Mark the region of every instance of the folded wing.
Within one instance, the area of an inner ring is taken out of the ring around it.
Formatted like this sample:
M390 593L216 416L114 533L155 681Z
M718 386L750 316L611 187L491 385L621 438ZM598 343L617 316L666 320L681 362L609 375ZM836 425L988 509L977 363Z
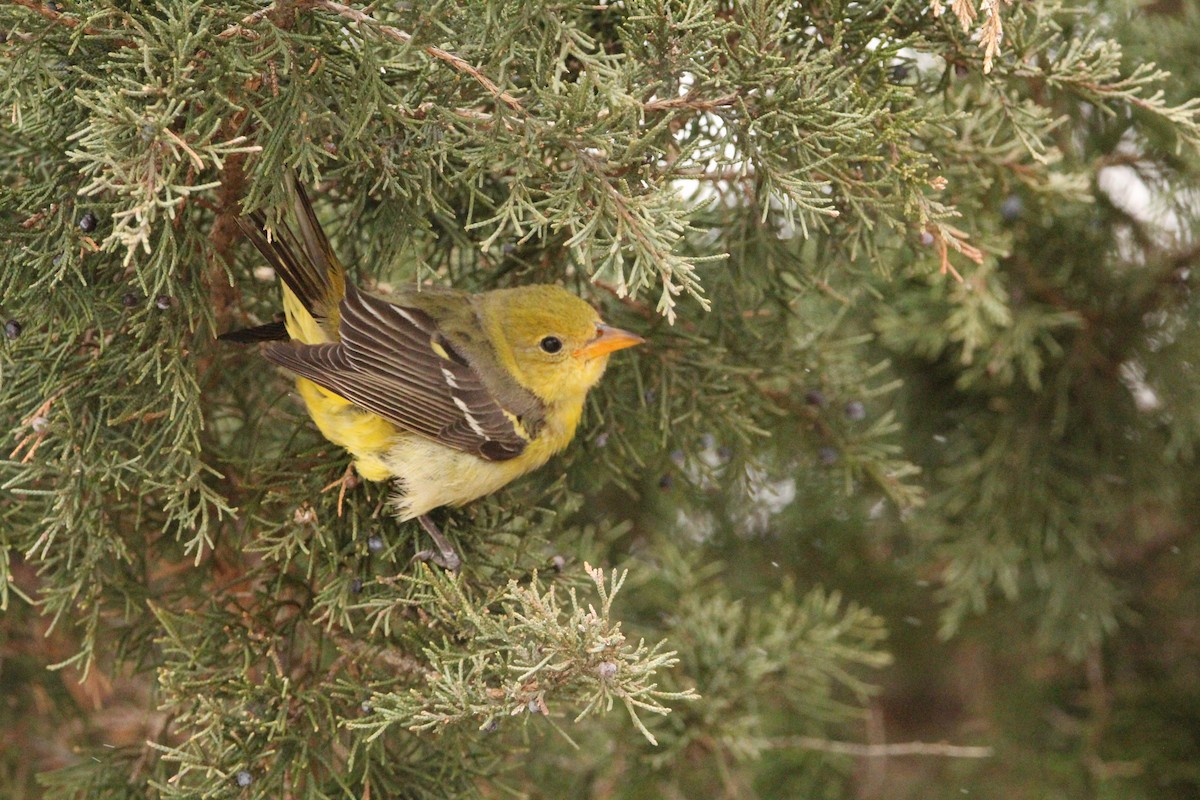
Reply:
M364 293L347 284L345 297L340 306L339 342L314 345L293 342L269 344L264 351L267 358L407 430L490 461L506 460L521 454L540 425L544 410L535 396L520 387L506 386L505 396L519 401L504 408L470 359L439 330L435 321L421 309L398 305Z

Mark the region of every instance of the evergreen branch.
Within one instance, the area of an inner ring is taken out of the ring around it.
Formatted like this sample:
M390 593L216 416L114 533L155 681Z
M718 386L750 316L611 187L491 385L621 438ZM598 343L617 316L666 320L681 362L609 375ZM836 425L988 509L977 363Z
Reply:
M273 2L266 6L246 16L237 23L229 27L215 37L222 41L238 36L254 40L259 38L259 34L251 28L271 13L276 10L276 6Z
M470 76L479 83L491 94L517 112L525 111L519 99L500 89L497 84L460 56L433 45L421 47L424 52L434 58L449 64L455 69ZM329 0L309 0L305 4L331 11L366 27L376 30L385 37L404 44L409 44L412 40L412 35L393 26L381 23L363 11Z
M36 0L4 0L8 2L33 10L46 19L72 29L78 28L81 24L78 19L50 8L50 4ZM131 48L135 45L127 39L117 38L110 41L119 47ZM85 34L92 36L102 36L104 32L90 26L86 26L82 29Z
M991 73L994 58L998 54L1004 34L1000 10L1001 0L981 0L977 11L973 0L951 0L951 8L961 27L963 33L967 33L978 18L980 10L986 15L980 29L979 44L984 50L983 73ZM935 18L940 17L944 12L943 0L930 0L930 9ZM1005 5L1010 5L1012 0L1004 0Z
M414 119L420 120L427 119L432 111L451 115L462 120L481 123L483 127L490 126L496 118L493 114L479 109L462 107L448 108L440 106L428 100L412 109L401 108L397 110ZM512 123L507 119L502 121L505 130L511 132L513 128Z
M679 661L661 642L649 646L643 640L633 644L609 617L613 600L626 575L613 572L607 581L604 571L584 565L600 599L600 609L583 602L572 587L568 592L569 604L562 603L553 586L545 589L535 574L528 588L511 581L487 602L469 596L463 583L426 569L400 580L422 593L409 599L374 602L376 616L385 615L396 603L416 605L427 616L458 632L438 645L425 648L426 664L406 663L406 670L425 676L419 688L375 694L371 700L372 713L366 718L346 720L347 728L365 731L372 740L396 724L413 731L444 730L471 720L487 728L505 717L549 714L549 704L558 700L582 706L574 720L611 710L617 700L624 705L634 726L651 743L657 742L640 718L639 710L666 716L671 710L663 701L697 699L694 691L666 691L650 680ZM480 609L497 604L503 613L480 613Z
M390 25L381 23L365 12L331 0L301 0L295 4L300 8L318 8L335 13L369 29L374 30L385 37L406 45L412 43L412 34ZM498 85L462 57L433 45L428 45L421 48L428 55L449 64L456 70L472 77L490 93L515 111L524 111L520 100L500 89ZM259 38L251 27L277 9L274 4L248 15L216 36L223 41L236 36Z
M72 17L51 9L47 3L36 0L8 0L6 1L29 9L39 14L46 19L58 24L64 25L71 28L75 28L80 25L80 21ZM86 31L90 33L94 33L94 31Z
M1178 137L1196 149L1200 149L1200 99L1194 97L1174 106L1168 104L1160 86L1170 75L1153 63L1141 63L1124 76L1122 64L1123 50L1117 42L1100 38L1097 33L1090 31L1071 41L1050 60L1037 64L1020 63L1014 67L1013 74L1045 80L1047 85L1066 88L1110 114L1115 113L1111 105L1116 102L1125 103L1155 116L1171 125Z
M1200 442L1194 285L1195 165L1162 145L1196 139L1195 87L1137 63L1187 70L1199 28L1180 23L1140 52L1107 44L1120 13L1081 20L1058 2L1007 7L999 0L953 0L978 41L1012 39L976 48L1003 75L984 81L924 57L967 38L912 5L754 2L498 3L491 0L373 5L310 0L0 3L0 427L12 456L0 461L0 598L26 596L0 620L16 701L0 705L0 728L27 742L53 727L58 753L120 727L73 704L23 699L44 664L89 666L139 684L137 704L168 709L171 728L146 732L162 748L79 754L73 767L38 777L53 797L453 797L646 793L692 798L708 787L742 798L786 770L808 785L831 767L845 776L828 796L871 792L838 765L850 758L985 758L989 750L934 742L830 741L821 725L860 718L885 654L886 618L907 625L901 659L944 601L948 626L1004 594L1016 605L1003 629L1036 628L1045 646L1121 661L1121 609L1138 609L1149 630L1160 610L1136 578L1170 589L1196 554L1185 533L1196 501L1189 470ZM416 528L385 518L386 486L318 494L346 465L256 358L216 351L206 330L230 311L264 322L279 306L277 282L252 273L237 237L237 207L280 209L284 169L330 189L317 208L346 263L393 285L431 277L469 290L564 278L658 343L615 365L588 405L583 439L561 457L559 480L532 477L501 498L446 515L474 567L456 578L407 563ZM1131 166L1180 223L1171 250L1149 221L1095 193L1098 169ZM701 278L713 309L680 302L671 328L639 289L676 291ZM1073 768L1106 774L1094 752L1124 756L1110 726ZM1125 716L1121 691L1085 712L1099 725ZM28 621L40 613L60 645L22 644ZM547 732L575 717L576 753ZM581 573L569 565L624 562L630 572ZM850 584L880 616L829 591ZM561 552L554 579L534 573ZM22 756L0 753L0 776Z

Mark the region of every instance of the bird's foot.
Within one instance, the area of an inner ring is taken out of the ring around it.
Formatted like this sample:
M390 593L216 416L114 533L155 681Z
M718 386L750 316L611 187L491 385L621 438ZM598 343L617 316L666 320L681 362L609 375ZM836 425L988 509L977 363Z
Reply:
M452 573L458 573L461 568L461 558L451 550L448 555L439 551L432 549L426 549L420 551L414 555L413 561L417 561L430 562L439 566Z
M461 568L463 561L436 525L428 516L423 515L417 518L422 527L434 541L436 549L428 549L420 551L414 556L414 560L431 561L453 573L457 573Z
M343 503L347 490L356 488L360 481L355 471L354 464L352 461L347 467L342 477L324 487L321 491L323 493L331 489L336 486L340 486L338 497L337 513L339 518L343 515Z

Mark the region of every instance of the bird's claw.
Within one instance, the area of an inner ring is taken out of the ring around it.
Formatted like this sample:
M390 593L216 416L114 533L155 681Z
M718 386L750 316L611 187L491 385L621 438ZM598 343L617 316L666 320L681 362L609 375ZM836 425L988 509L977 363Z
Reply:
M414 555L413 561L431 562L443 568L452 573L456 574L460 571L462 563L461 559L453 550L440 552L432 549L425 549Z
M328 491L336 486L341 486L338 495L337 514L339 518L343 515L343 503L347 490L356 488L360 481L355 471L354 462L351 462L347 467L342 477L321 489L321 493Z
M434 541L437 549L420 551L416 557L422 560L431 561L453 573L457 573L461 567L462 560L434 522L427 516L423 515L417 518L420 525Z

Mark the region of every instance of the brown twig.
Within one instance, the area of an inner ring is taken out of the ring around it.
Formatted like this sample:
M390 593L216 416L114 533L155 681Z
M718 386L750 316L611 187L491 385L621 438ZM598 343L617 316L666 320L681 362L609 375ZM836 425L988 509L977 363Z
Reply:
M734 105L738 98L738 93L731 93L714 99L694 98L690 95L660 100L651 100L642 105L644 111L656 111L682 109L709 111L722 107L728 107Z
M337 510L337 515L340 519L343 515L343 505L345 496L348 489L352 489L358 486L360 482L354 468L353 460L347 467L344 473L341 477L322 488L319 493L324 493L336 486L340 486L338 497Z
M951 263L948 257L948 252L946 240L935 228L933 234L940 261L940 274L945 275L948 271L959 283L963 283L963 279L961 275Z
M961 230L943 223L930 222L926 226L926 231L932 235L940 260L940 273L944 275L949 273L960 283L964 282L962 276L950 262L947 251L951 248L967 257L976 264L981 264L983 260L983 252L967 242L968 234Z
M880 758L910 756L930 756L960 758L987 758L995 755L991 746L965 746L940 743L910 742L883 744L867 744L823 739L809 736L797 736L772 739L769 746L774 749L800 749L821 752L870 758Z
M32 460L48 432L48 416L52 404L66 392L70 387L65 387L57 393L44 401L38 408L23 421L22 425L30 427L30 433L23 438L8 456L10 460L16 458L28 445L29 448L21 459L20 463L25 464Z
M215 37L223 41L240 35L248 39L254 40L259 38L259 34L249 28L261 20L274 10L275 6L271 4L247 16Z
M79 20L50 9L47 3L34 0L9 0L9 2L25 7L39 14L48 20L72 28L78 27L80 23Z
M30 9L49 21L74 29L80 26L81 22L76 18L51 9L47 3L34 0L7 0L7 2ZM112 39L112 43L119 47L134 47L133 42L125 39ZM83 30L86 34L96 36L104 34L104 32L97 29L85 26Z
M226 266L234 263L234 246L240 238L240 229L237 220L241 213L241 200L244 194L246 181L245 166L248 153L234 153L226 160L224 168L220 174L220 188L215 199L216 215L208 236L215 257L209 267L208 279L217 325L224 327L238 298L238 293L227 277L224 268L216 259L222 260ZM248 112L244 110L235 113L226 119L223 132L226 137L236 136L244 125ZM246 89L252 91L260 85L256 79L247 82Z
M757 176L752 167L739 166L726 168L708 169L703 167L678 169L672 171L669 177L701 181L724 182L753 182Z

